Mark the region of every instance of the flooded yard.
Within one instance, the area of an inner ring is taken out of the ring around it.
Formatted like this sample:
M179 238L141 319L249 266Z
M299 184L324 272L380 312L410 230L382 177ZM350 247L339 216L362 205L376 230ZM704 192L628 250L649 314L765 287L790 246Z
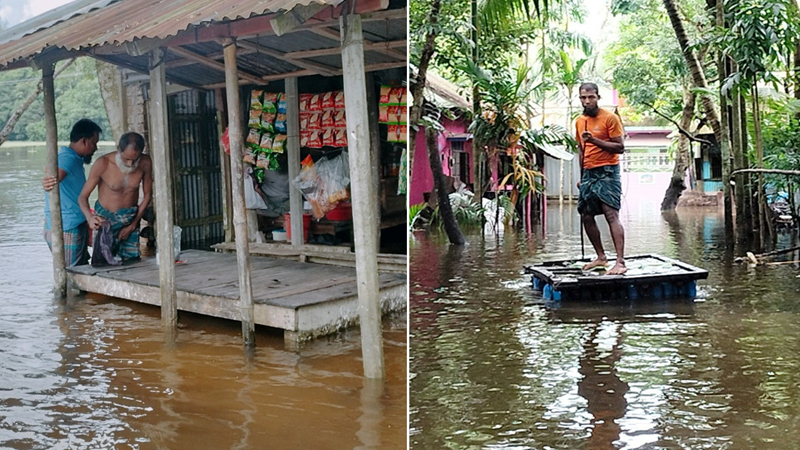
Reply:
M529 275L524 274L522 265L581 256L578 217L574 207L550 207L545 235L506 234L502 236L470 234L466 248L450 248L442 234L416 234L410 245L410 447L416 449L448 448L453 449L794 449L800 430L800 355L800 318L799 271L796 264L750 267L733 262L736 252L723 246L723 217L717 209L680 209L677 214L661 216L656 195L652 202L624 203L621 216L626 232L628 254L660 253L709 270L709 279L698 281L698 298L625 302L546 302L532 290ZM607 250L611 243L604 221L599 221ZM593 254L586 239L586 256Z
M407 433L407 375L406 314L384 320L385 383L371 383L362 377L360 337L357 328L309 343L296 352L285 350L282 335L259 327L255 355L246 357L242 347L240 323L180 313L177 347L166 348L158 308L95 295L72 295L65 302L53 299L52 258L42 237L44 195L40 183L44 162L44 149L1 148L0 155L0 336L0 448L19 449L243 449L266 448L297 449L406 449Z

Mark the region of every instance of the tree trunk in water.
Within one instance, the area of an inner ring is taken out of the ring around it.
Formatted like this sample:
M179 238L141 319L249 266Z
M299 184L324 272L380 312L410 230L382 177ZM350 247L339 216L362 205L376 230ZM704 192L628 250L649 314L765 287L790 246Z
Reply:
M756 168L763 169L763 146L761 140L760 118L758 100L757 88L754 83L751 89L751 99L752 113L754 125L754 136L756 147ZM765 242L766 237L765 222L765 209L764 188L763 173L758 174L757 194L758 218L759 242L759 250L763 252L766 247Z
M695 85L700 88L707 89L708 87L703 70L696 56L689 45L689 41L676 7L674 0L663 0L664 5L674 30L677 39L685 59ZM706 94L701 94L701 101L708 122L714 132L717 142L721 142L721 130L718 116L714 100Z
M455 245L464 245L466 241L455 219L452 208L446 188L446 183L441 164L438 147L438 131L430 127L426 127L425 132L431 170L433 175L435 187L441 219L446 233L450 242Z
M24 113L41 93L43 90L42 82L40 78L35 89L11 115L3 128L0 132L0 146L4 143L12 132L21 117ZM75 60L72 58L67 61L59 68L54 72L53 77L54 79L70 65Z
M731 189L730 178L732 164L729 121L728 102L728 96L720 94L720 105L721 139L719 142L721 152L722 164L723 188L724 220L725 238L727 243L732 243L734 238L733 231L733 208L731 196ZM716 24L719 29L723 29L725 25L724 16L724 2L720 0L715 3L715 14ZM720 52L717 59L718 71L720 80L724 80L728 74L725 56Z
M661 211L676 209L679 197L686 188L684 181L690 160L690 141L685 135L680 134L678 140L678 144L672 176L667 190L661 205ZM693 119L696 96L691 90L691 84L688 88L684 88L683 99L683 106L680 124L681 128L685 130L689 130Z
M408 149L407 154L408 182L410 187L411 180L410 176L413 171L413 163L417 130L422 116L424 99L424 90L426 83L427 72L430 61L435 51L435 39L438 34L438 29L437 24L441 4L441 0L433 0L428 17L429 26L417 71L416 83L411 85L411 93L413 98L413 102L409 114L410 128Z

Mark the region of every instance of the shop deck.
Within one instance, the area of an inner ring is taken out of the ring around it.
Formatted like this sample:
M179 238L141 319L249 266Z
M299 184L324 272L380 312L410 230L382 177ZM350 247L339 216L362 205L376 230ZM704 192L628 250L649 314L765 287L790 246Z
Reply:
M355 268L324 265L251 255L251 274L256 324L283 329L286 343L294 343L333 332L359 322L356 274ZM181 259L186 262L175 265L176 298L179 310L233 320L240 320L238 276L236 254L191 250L181 252ZM73 286L80 290L160 306L159 272L155 257L147 257L134 264L114 267L96 268L88 265L68 268L68 276ZM406 274L402 273L385 273L378 276L383 313L404 309L407 304Z
M627 272L622 275L605 275L605 271L597 269L589 271L582 270L582 266L591 259L560 260L525 266L525 272L531 274L534 289L541 290L544 300L601 300L650 298L659 299L678 297L694 298L696 294L696 280L708 278L708 271L683 262L656 254L646 254L626 257Z

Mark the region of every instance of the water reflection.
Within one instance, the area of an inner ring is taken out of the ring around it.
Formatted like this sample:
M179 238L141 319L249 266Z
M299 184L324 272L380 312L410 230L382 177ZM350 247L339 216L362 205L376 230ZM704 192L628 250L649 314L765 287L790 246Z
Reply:
M645 449L664 448L727 449L751 448L792 449L797 446L784 437L800 434L800 399L797 395L800 331L795 325L800 319L798 270L790 265L749 267L732 262L739 249L727 250L723 239L722 214L715 209L681 210L676 214L661 214L657 205L627 205L621 218L627 230L629 254L659 253L708 269L710 277L698 284L699 298L641 302L580 302L546 303L532 290L522 265L581 254L577 222L569 222L574 209L549 208L547 234L520 235L507 231L502 237L469 235L469 247L450 250L441 235L416 235L411 242L410 387L410 442L412 448L539 449L550 448Z
M282 335L258 328L256 352L242 355L240 324L188 314L179 315L179 329L173 346L166 345L158 308L96 295L71 295L65 300L53 301L52 258L41 236L43 201L40 184L45 152L0 153L0 329L0 448L17 449L233 449L271 448L294 449L322 448L341 449L365 448L406 449L407 387L406 317L398 314L383 321L383 337L387 376L381 391L363 383L359 331L355 329L314 341L297 352L285 350Z

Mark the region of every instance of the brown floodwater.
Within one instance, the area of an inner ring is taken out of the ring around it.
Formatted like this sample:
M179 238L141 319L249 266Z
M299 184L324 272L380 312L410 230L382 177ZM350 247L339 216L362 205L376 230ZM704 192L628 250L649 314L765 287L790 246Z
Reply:
M44 198L40 184L44 158L43 149L1 149L0 154L0 403L0 448L27 449L404 449L407 441L407 372L406 315L401 313L383 320L386 381L370 382L362 377L360 335L357 328L310 342L298 351L285 350L282 335L258 327L256 352L248 358L243 350L239 323L180 313L177 345L168 348L161 326L159 308L96 295L72 295L65 301L53 299L52 258L41 236Z
M697 299L600 302L545 302L531 287L529 276L523 273L523 264L581 256L579 225L574 207L550 206L545 235L510 232L500 236L470 233L468 247L449 247L441 234L416 234L410 243L410 447L416 449L796 449L800 428L800 303L798 264L751 267L733 261L743 250L725 250L721 213L716 209L680 209L676 214L662 215L658 209L661 193L654 192L650 201L626 202L620 214L627 233L627 254L660 253L708 269L710 278L699 282ZM786 247L796 239L782 234L779 245ZM601 225L606 248L610 247L609 231Z

